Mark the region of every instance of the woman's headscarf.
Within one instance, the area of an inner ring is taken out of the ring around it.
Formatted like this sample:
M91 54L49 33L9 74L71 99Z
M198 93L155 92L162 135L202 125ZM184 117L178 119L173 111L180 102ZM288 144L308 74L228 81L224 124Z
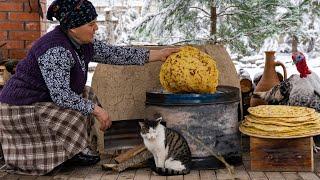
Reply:
M94 20L98 16L94 7L90 1L86 0L56 0L52 2L52 3L49 7L47 13L47 19L52 21L54 16L60 23L61 27L66 30L78 27Z

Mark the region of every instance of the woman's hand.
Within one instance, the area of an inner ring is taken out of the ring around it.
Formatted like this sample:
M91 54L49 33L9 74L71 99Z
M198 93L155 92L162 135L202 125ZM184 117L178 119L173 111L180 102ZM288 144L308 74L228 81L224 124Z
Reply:
M103 131L111 127L112 122L108 114L104 109L97 105L95 105L93 113L93 115L97 118L100 123L100 130Z
M164 62L168 56L172 54L173 53L177 52L181 49L179 48L163 48L165 49L157 50L150 50L149 61L149 62L156 61L162 61Z

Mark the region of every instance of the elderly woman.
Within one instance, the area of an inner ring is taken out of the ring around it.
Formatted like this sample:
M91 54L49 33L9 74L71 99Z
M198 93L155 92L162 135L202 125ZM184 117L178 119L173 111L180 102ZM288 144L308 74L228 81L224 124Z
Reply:
M87 129L90 124L88 116L92 115L101 123L101 131L109 128L112 122L106 111L100 107L96 100L87 99L82 96L87 78L88 63L92 61L100 63L119 65L141 65L154 61L163 61L172 53L179 51L176 47L159 50L150 50L142 48L122 47L112 46L100 41L93 41L94 33L98 28L96 22L97 14L93 5L88 0L55 0L50 6L47 12L47 19L51 20L55 18L61 23L55 29L43 36L35 42L24 60L20 62L16 68L16 72L6 84L0 94L0 137L6 164L6 169L12 170L17 173L40 175L48 173L60 164L67 160L82 165L89 165L97 163L100 159L99 155L89 149Z

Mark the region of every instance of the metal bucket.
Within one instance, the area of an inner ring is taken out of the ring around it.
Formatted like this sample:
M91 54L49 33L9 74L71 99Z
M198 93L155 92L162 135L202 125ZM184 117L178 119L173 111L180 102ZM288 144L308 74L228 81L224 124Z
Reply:
M156 113L160 113L165 121L167 127L174 129L181 133L186 139L191 149L194 166L195 169L213 168L219 168L223 165L202 147L185 133L181 130L185 130L195 137L199 139L207 146L224 157L229 164L237 164L242 162L240 146L240 134L238 130L238 111L240 98L239 95L239 89L235 87L225 86L218 86L216 94L174 94L161 91L152 91L146 93L146 116L149 117Z

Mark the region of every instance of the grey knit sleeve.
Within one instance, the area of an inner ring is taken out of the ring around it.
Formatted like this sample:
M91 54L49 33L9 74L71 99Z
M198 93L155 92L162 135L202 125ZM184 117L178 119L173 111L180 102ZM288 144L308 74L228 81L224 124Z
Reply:
M42 55L38 58L38 62L42 75L49 90L50 95L54 103L64 108L70 108L79 111L83 114L86 115L90 114L93 110L94 104L89 100L83 98L79 95L72 91L69 85L70 83L70 70L75 62L70 51L62 47L54 47L49 49Z
M95 40L93 44L94 46L94 52L95 54L93 60L95 62L107 64L120 65L142 65L148 62L149 58L149 50L145 48L123 47L119 46L115 46L109 45L105 42L97 40Z

